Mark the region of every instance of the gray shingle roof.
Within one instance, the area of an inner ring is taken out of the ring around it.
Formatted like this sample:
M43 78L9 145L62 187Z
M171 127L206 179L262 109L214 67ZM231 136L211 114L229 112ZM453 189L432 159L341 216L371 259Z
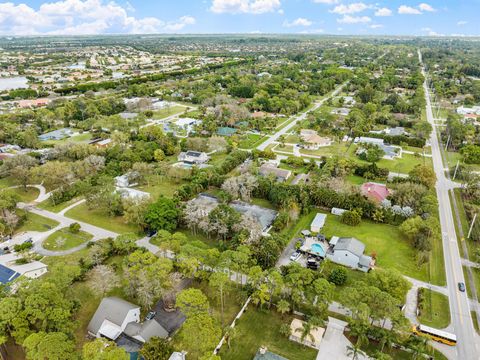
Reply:
M148 320L141 324L133 322L129 323L125 329L124 333L130 337L139 336L147 342L153 337L168 338L168 333L156 320L152 319L153 320Z
M122 299L115 297L109 297L102 299L100 304L90 322L88 326L88 331L93 334L97 334L101 326L105 319L109 320L111 322L120 326L123 322L129 311L133 309L138 309L139 306L130 303Z
M343 250L348 251L359 257L363 255L365 249L365 245L361 242L355 238L351 237L347 238L339 238L334 248L334 250Z

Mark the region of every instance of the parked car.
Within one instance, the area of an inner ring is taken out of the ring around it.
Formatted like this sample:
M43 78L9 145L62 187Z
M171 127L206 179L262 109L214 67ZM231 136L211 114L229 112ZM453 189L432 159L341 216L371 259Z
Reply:
M147 321L150 320L154 319L155 315L156 317L157 312L155 311L150 311L146 316L145 320Z
M293 261L295 261L299 259L301 255L302 254L298 251L295 251L295 253L294 251L290 257L290 260Z
M33 239L31 237L29 238L28 239L23 242L25 243L33 243Z
M319 265L316 259L314 258L311 258L307 259L306 267L313 270L317 270L319 266Z
M463 282L459 282L458 285L458 287L461 292L465 292L465 284Z

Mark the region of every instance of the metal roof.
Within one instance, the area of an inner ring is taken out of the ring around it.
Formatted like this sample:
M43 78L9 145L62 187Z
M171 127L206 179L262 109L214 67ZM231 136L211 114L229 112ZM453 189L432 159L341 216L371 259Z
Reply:
M6 284L14 280L20 276L20 273L17 272L3 265L0 265L0 283L2 284Z

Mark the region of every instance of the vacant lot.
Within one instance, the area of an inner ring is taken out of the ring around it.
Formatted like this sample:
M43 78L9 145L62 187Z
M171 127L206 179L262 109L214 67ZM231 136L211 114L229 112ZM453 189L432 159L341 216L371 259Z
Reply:
M74 233L70 232L69 228L64 228L55 232L48 237L43 243L43 247L48 250L56 251L67 250L78 246L92 239L93 235L90 234L83 231L79 231L78 233Z

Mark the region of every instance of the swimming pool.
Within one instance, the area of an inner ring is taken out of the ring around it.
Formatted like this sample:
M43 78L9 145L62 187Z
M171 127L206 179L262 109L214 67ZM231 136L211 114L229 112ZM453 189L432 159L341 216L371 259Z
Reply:
M319 256L324 257L325 255L325 251L323 247L319 244L312 244L311 247L311 253Z

